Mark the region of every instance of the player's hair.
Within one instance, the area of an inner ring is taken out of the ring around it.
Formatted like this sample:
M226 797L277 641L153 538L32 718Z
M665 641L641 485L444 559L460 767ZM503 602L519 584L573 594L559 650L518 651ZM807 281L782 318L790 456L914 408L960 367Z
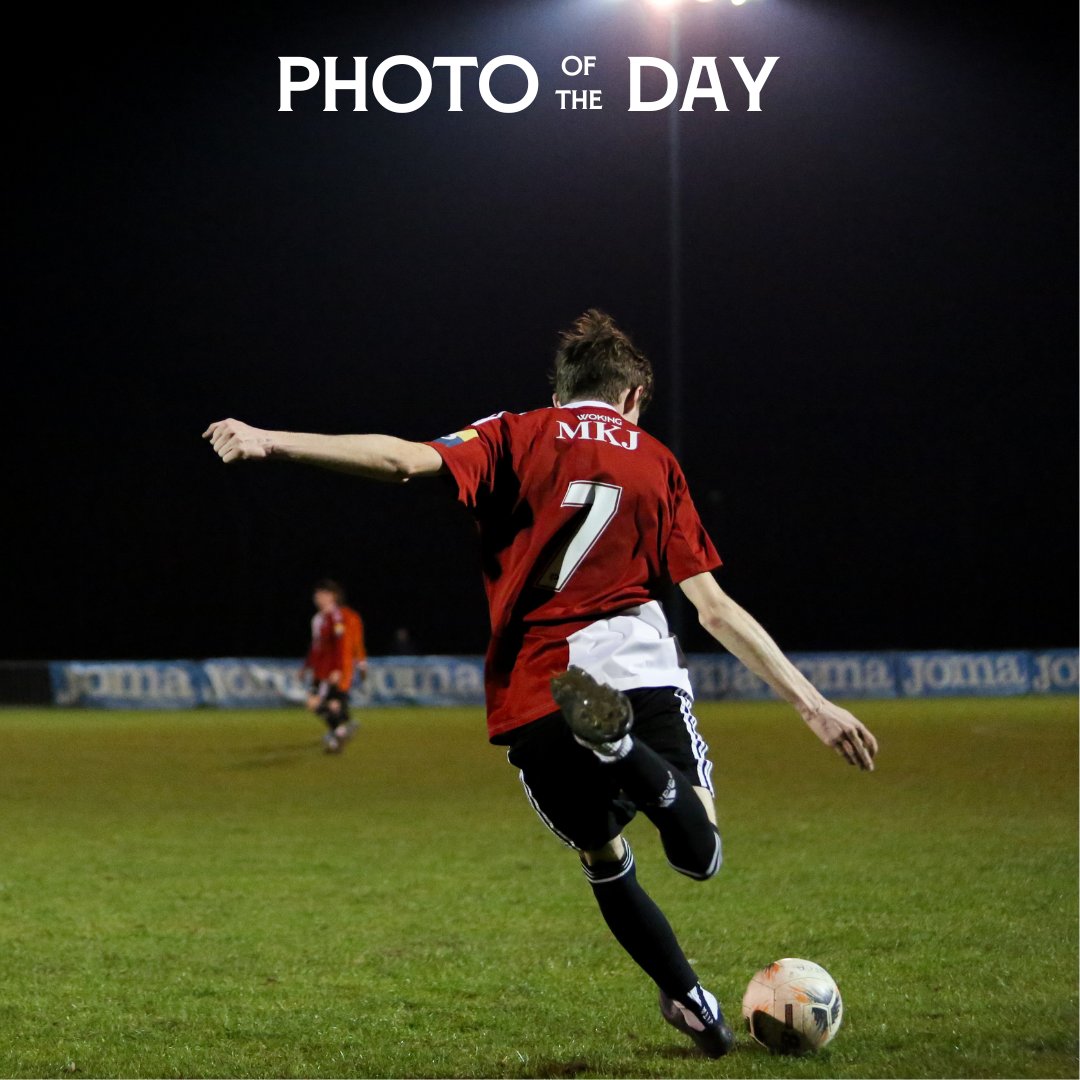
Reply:
M558 399L562 404L591 397L617 406L627 388L644 387L640 405L642 413L653 395L654 377L651 362L615 324L611 316L592 307L576 320L570 329L561 333L550 379Z
M337 604L343 604L346 598L344 589L339 583L332 579L327 578L323 578L316 581L313 591L327 591L334 594Z

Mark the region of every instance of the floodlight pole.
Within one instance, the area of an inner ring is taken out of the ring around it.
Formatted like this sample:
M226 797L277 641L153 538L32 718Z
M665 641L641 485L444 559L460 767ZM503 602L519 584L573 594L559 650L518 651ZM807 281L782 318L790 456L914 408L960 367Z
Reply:
M680 121L678 92L669 113L668 123L669 245L669 353L666 380L668 399L668 446L680 461L683 449L683 414L684 392L683 361L682 230ZM681 59L680 1L673 0L667 12L669 21L669 60L678 78ZM670 627L677 637L685 627L686 605L680 590L674 587L667 604ZM731 0L734 5L740 6L746 0Z
M669 214L669 369L668 373L669 447L677 458L682 454L682 422L681 409L683 394L682 352L681 235L681 202L679 104L677 98L668 116ZM680 42L679 9L675 6L670 13L669 32L669 53L672 65L678 73Z
M668 410L668 445L676 458L681 460L682 448L683 363L682 350L682 283L680 142L678 93L668 116L669 216L669 350L667 380ZM678 75L680 58L680 26L679 9L677 5L669 12L669 60ZM685 602L678 587L674 587L668 605L671 630L678 637L682 637L685 623Z

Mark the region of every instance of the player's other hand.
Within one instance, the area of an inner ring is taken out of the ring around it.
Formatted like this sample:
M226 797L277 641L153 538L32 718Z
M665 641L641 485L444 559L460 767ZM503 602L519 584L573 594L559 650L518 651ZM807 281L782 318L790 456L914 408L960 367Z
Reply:
M877 741L870 731L851 713L827 700L823 700L821 706L804 714L804 721L823 743L834 748L844 759L864 770L873 771L874 759L878 749Z
M203 434L202 438L210 440L213 449L225 463L242 460L252 460L266 458L271 454L272 438L270 432L252 426L237 420L230 418L212 423Z

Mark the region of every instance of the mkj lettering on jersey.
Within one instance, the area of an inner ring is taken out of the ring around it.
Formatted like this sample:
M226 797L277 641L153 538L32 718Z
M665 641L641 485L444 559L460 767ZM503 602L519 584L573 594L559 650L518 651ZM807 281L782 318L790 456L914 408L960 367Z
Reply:
M557 423L558 430L556 441L577 439L606 442L624 449L631 450L637 449L640 434L639 430L623 430L609 421L591 420L582 420L575 426L559 419Z

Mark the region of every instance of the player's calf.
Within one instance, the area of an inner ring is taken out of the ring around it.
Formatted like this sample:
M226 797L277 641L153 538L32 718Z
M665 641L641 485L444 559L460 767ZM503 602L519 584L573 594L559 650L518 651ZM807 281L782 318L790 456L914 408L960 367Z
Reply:
M704 881L713 877L722 865L722 843L718 830L711 825L711 836L706 840L698 830L688 832L661 829L661 841L670 866L681 874L695 880Z

